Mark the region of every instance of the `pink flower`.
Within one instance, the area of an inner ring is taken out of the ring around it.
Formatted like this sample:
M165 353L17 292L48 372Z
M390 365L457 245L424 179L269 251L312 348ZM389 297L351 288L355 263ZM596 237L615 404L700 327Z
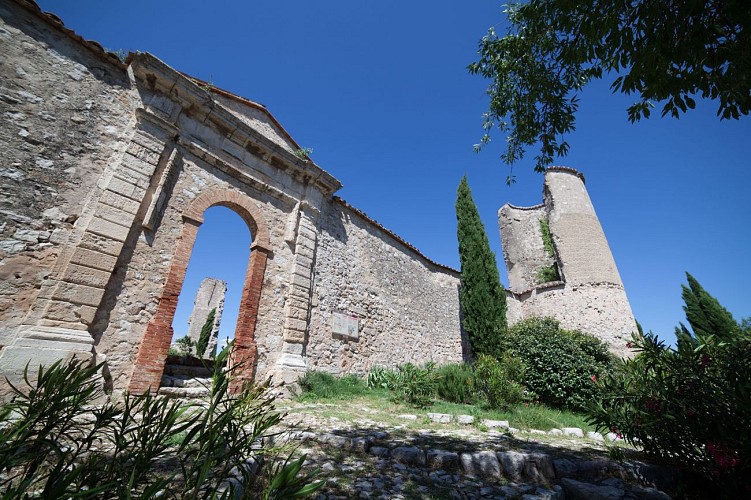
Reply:
M629 342L626 343L626 347L629 349L633 348L633 343L629 341Z
M660 403L657 399L653 398L649 398L644 402L644 406L646 410L655 412L659 412L660 408Z
M598 381L597 380L597 379L596 375L591 375L590 379L594 382Z
M730 469L736 467L740 462L737 452L726 446L710 442L706 444L707 450L718 468L723 469Z

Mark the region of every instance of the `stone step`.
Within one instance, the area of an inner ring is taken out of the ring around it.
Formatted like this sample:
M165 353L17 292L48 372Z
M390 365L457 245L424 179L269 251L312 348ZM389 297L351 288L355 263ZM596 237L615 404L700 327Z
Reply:
M209 395L209 388L183 387L160 387L158 393L166 397L186 399L195 399L204 398Z
M210 378L212 375L212 370L202 366L194 366L179 364L166 364L164 370L164 375L177 377L204 378Z
M163 375L161 380L160 387L194 388L210 388L212 382L211 378L201 377L191 377L181 376Z

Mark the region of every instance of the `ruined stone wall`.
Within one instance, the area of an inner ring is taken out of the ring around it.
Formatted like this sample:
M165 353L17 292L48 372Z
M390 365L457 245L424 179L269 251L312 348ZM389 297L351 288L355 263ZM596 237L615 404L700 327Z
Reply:
M499 223L506 265L509 272L508 318L510 325L524 318L549 316L559 320L563 328L580 330L598 337L607 343L613 353L623 356L630 355L626 345L632 332L636 331L636 324L612 254L584 184L583 176L575 170L562 167L551 167L546 174L543 192L544 203L540 206L525 208L506 205L499 210ZM555 257L551 258L545 255L539 222L541 218L547 218L555 249ZM548 264L552 259L560 272L560 281L540 283L535 272Z
M101 180L123 154L134 119L133 112L137 98L122 64L85 47L62 32L38 20L33 13L12 3L3 2L0 8L0 161L0 346L14 343L19 326L31 311L35 296L51 291L50 285L63 279L64 266L71 258L72 245L79 241L94 209L93 201L102 193ZM77 274L79 281L92 278L96 271L82 263ZM80 321L90 321L93 315L90 310L83 308L78 311Z
M459 277L457 272L432 263L400 242L390 234L345 204L335 202L327 205L321 216L319 242L315 265L313 299L307 355L310 367L335 373L365 373L373 366L393 367L408 362L421 364L430 361L440 363L461 362L467 347L462 341L458 297ZM335 333L333 326L334 317L337 313L358 319L358 335L354 337Z
M292 154L299 147L264 107L217 89L207 89L148 54L130 54L127 66L92 42L86 42L31 3L10 1L0 7L3 58L0 62L0 143L2 158L0 197L0 375L18 376L28 361L34 367L74 356L103 363L102 375L107 389L141 391L157 389L172 335L171 324L192 249L206 209L219 204L235 210L247 222L252 240L249 262L236 270L246 276L235 338L235 360L250 360L242 376L291 381L310 368L363 373L372 365L459 361L467 348L459 327L458 272L435 263L363 214L332 196L341 183L314 163ZM341 325L344 318L358 318L359 328Z

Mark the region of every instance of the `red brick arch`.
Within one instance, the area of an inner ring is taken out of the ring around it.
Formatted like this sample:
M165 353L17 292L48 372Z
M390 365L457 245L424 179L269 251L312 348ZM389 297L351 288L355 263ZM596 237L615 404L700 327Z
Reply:
M148 390L155 392L159 387L173 332L172 323L188 265L199 227L203 221L203 213L212 206L224 206L233 210L247 223L253 238L241 300L235 335L233 361L242 363L239 382L253 379L256 356L255 329L267 258L270 251L268 227L262 213L253 203L252 199L238 191L227 188L211 188L198 196L183 212L183 227L168 273L164 289L153 318L147 327L139 349L128 389L134 393L142 393Z

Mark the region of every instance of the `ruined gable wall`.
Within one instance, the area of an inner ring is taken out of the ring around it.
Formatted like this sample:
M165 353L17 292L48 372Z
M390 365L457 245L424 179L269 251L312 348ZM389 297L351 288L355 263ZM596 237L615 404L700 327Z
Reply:
M366 373L373 366L393 367L408 362L421 364L430 361L442 363L463 361L463 350L458 297L459 276L457 272L433 264L347 205L336 201L326 204L321 215L319 241L314 274L313 304L307 353L309 367L334 373ZM359 339L350 339L332 334L332 317L335 312L359 317Z
M538 273L541 268L551 265L555 260L545 252L540 225L540 221L548 216L543 204L532 207L517 207L507 204L499 210L498 218L501 234L504 257L508 271L509 289L515 292L520 292L536 286L538 281Z
M0 62L0 220L0 345L7 345L13 341L18 326L29 311L35 296L57 278L61 270L54 267L60 259L65 260L67 245L81 237L80 228L88 215L86 209L97 192L97 184L110 165L115 164L125 148L136 97L122 65L81 45L14 2L4 2L0 7L0 44L2 51Z

